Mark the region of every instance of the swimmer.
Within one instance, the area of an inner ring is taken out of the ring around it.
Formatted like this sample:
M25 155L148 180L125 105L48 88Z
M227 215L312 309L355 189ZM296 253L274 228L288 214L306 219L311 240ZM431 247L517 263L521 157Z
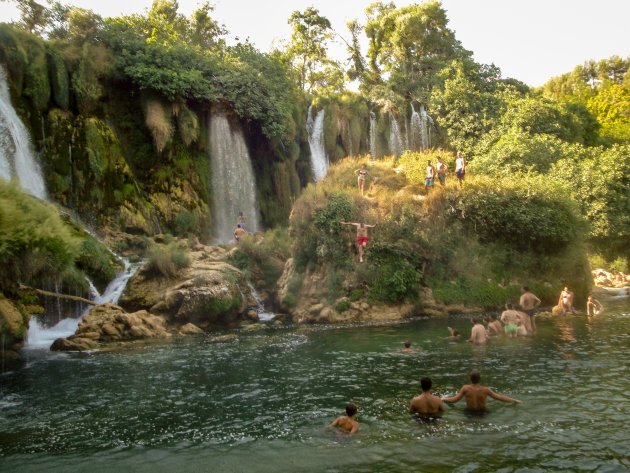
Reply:
M480 372L476 369L471 372L470 376L471 384L463 386L457 395L449 398L442 398L442 402L453 403L458 402L462 397L466 398L467 409L473 411L484 411L486 408L487 395L502 402L508 402L521 403L522 401L498 394L488 387L480 385L481 377Z
M451 336L445 337L442 338L444 339L458 339L460 336L460 332L456 329L450 328L452 327L447 327L449 331L450 335Z
M415 351L411 348L411 342L407 340L403 342L404 346L404 349L398 351L405 353L411 352Z
M594 299L592 295L588 295L587 306L587 315L589 316L598 315L602 314L604 309L602 304L597 300Z
M513 308L512 304L508 303L505 306L506 310L502 312L500 319L504 326L504 330L506 335L510 338L517 338L518 327L519 315Z
M421 384L422 394L413 398L410 403L409 412L411 414L430 415L435 414L441 411L445 411L446 409L441 399L437 396L432 395L430 391L432 384L432 380L428 377L421 378Z
M531 292L527 286L523 286L521 290L522 290L522 294L520 298L519 304L523 310L530 318L530 323L532 331L536 330L535 318L534 317L536 308L540 306L541 300Z
M499 335L503 333L503 327L500 321L497 320L496 315L492 314L491 313L488 317L488 335L491 336L495 336Z
M325 428L329 428L336 427L342 431L349 433L351 435L355 434L358 430L360 424L355 420L358 410L357 406L353 403L349 403L346 407L346 416L340 416L334 421Z
M488 336L485 327L481 324L477 318L472 318L470 322L474 325L471 331L471 336L467 341L476 344L485 344L487 340Z

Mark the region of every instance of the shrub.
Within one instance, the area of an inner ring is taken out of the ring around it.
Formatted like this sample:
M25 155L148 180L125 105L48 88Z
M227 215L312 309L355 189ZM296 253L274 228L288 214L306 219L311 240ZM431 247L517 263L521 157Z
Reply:
M178 247L176 244L172 243L167 246L154 246L148 253L147 258L146 271L156 276L173 277L177 275L179 270L186 267L190 264L190 258L185 250Z
M337 312L341 313L350 309L350 303L347 301L340 301L336 306L335 308Z
M282 304L288 307L295 307L297 304L297 298L294 294L289 292L286 295L282 301Z

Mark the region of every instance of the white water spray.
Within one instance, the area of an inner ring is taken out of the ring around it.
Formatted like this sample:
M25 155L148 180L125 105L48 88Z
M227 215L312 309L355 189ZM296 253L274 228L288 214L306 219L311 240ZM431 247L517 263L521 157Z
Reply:
M390 152L392 155L399 156L403 153L403 145L402 138L398 123L393 113L390 110L389 114L390 120Z
M32 148L28 131L18 116L11 103L6 73L0 65L0 178L7 180L17 178L22 189L28 193L43 200L47 200L47 193L41 170Z
M252 296L256 302L257 305L256 310L260 322L265 322L269 321L275 318L275 313L266 311L263 303L260 299L253 285L248 282L248 285Z
M369 143L369 148L372 159L376 159L376 137L377 127L376 114L372 111L370 111L370 119L369 138L370 142Z
M308 107L306 127L308 135L308 140L311 153L311 164L314 177L316 182L320 180L326 176L329 163L325 150L324 137L324 130L323 126L324 120L324 109L320 110L314 119L312 115L312 106Z
M259 230L259 209L256 196L256 185L251 160L245 140L240 129L233 130L225 114L221 112L212 112L209 122L210 150L210 159L212 178L213 202L213 233L218 241L222 243L233 241L233 233L236 226L239 213L242 212L246 220L246 231L251 234Z

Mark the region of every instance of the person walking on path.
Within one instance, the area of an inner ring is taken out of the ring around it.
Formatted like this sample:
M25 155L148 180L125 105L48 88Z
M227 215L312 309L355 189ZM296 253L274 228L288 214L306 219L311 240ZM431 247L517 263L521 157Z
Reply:
M364 190L365 180L366 176L370 176L366 168L366 164L362 164L360 169L355 170L355 174L358 175L358 189L361 196L365 195L364 194Z
M443 187L445 186L445 182L446 172L448 168L448 166L443 161L441 157L438 157L436 167L438 180L441 186Z
M429 187L434 188L435 169L430 160L428 160L427 163L425 182L425 190L427 193Z
M463 188L463 183L465 178L466 168L466 160L462 155L461 151L458 151L456 162L456 168L455 173L457 178L458 178L460 189Z

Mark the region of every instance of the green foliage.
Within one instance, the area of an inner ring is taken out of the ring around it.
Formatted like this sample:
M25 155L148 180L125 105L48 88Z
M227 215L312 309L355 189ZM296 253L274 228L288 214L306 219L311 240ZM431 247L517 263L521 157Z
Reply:
M188 108L186 108L179 113L178 118L178 124L182 140L188 147L193 143L198 141L199 137L199 121L196 114Z
M67 69L60 53L53 47L49 45L47 52L49 72L53 98L56 105L65 110L67 110L69 106L70 96L70 81Z
M393 303L399 302L407 298L414 300L417 296L418 285L422 277L419 267L421 262L419 257L400 244L379 243L372 244L367 253L368 261L375 267L377 275L374 279L368 294L368 302L372 304Z
M517 300L520 295L520 286L509 286L506 288L501 287L496 283L483 278L470 277L466 275L459 275L456 280L452 282L436 281L432 284L433 294L436 299L447 304L455 304L459 303L470 304L483 308L495 308L503 306L507 300Z
M76 265L87 274L99 290L102 291L107 285L123 268L122 264L108 249L104 244L90 236L86 235L82 242L80 252L77 259Z
M196 228L198 224L198 220L197 216L193 213L186 210L180 211L174 221L174 229L177 235L185 235L191 232Z
M155 246L149 250L147 257L146 271L155 276L172 277L177 276L180 269L187 267L190 263L190 258L185 250L181 248L175 243L171 243L166 246Z
M297 304L297 298L294 294L289 292L286 295L282 301L282 304L288 307L295 307Z
M241 299L237 295L233 295L229 297L213 299L204 305L201 313L196 316L203 320L215 321L224 315L234 310L239 309L242 303Z
M287 287L289 292L296 294L298 293L302 286L303 278L299 275L295 275L288 280Z
M350 302L355 302L363 298L364 294L363 290L359 289L353 289L350 295Z
M71 270L79 253L79 240L72 235L67 226L62 223L54 209L19 190L16 184L0 180L0 253L0 292L11 292L19 282L29 285L35 285L43 279L56 277Z
M347 311L350 307L350 303L347 301L340 301L335 307L336 311L340 313Z

